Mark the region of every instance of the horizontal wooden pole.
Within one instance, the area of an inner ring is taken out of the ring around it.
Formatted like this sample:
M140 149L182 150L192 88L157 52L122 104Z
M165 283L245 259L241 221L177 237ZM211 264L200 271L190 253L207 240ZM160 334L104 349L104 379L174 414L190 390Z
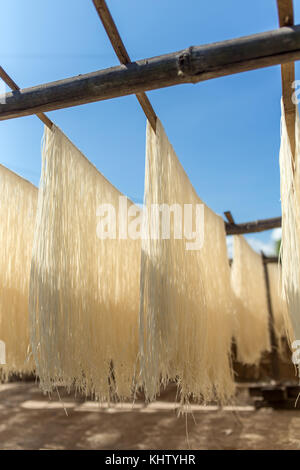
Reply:
M228 235L236 235L241 234L254 233L268 230L276 228L281 227L281 217L275 217L277 218L263 219L249 222L238 224L225 223L226 233Z
M289 62L300 59L300 26L280 28L276 30L208 45L196 46L180 51L132 63L90 73L9 93L0 97L0 101L6 100L4 104L0 104L0 120L9 119L88 103L170 86L187 83L195 83L223 76Z

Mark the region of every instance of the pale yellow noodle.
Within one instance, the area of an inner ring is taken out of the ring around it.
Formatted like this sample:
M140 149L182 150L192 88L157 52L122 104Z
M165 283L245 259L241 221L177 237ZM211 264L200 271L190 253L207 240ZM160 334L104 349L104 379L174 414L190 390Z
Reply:
M243 236L239 235L234 235L234 254L231 272L232 278L232 284L236 297L237 312L235 337L237 348L237 359L241 362L247 364L258 364L264 351L270 351L269 320L266 287L262 257L251 248Z
M97 170L56 126L50 130L45 127L42 161L42 172L38 203L37 220L31 272L30 293L31 333L33 351L42 388L46 391L51 391L57 382L69 387L73 384L87 395L91 395L102 401L109 400L113 392L120 400L132 396L135 379L138 350L138 312L139 306L140 240L99 239L97 235L97 225L100 219L96 212L101 204L112 204L115 209L117 236L119 225L118 218L119 196L123 195ZM113 368L113 376L108 379ZM127 199L128 206L133 204Z
M232 331L233 307L229 266L227 256L225 230L223 220L204 205L204 246L199 250L188 251L186 248L187 238L174 239L174 219L172 219L170 239L153 239L148 235L142 242L140 332L142 375L147 399L153 400L159 392L161 385L172 379L177 381L181 402L186 403L191 398L206 402L212 399L217 399L224 403L233 394L234 386L230 361L230 351ZM177 204L183 213L185 204L191 204L195 224L196 204L202 204L180 163L171 145L159 120L157 120L156 133L147 123L145 194L145 209L149 212L152 204ZM150 231L151 224L143 228Z
M34 364L29 345L29 308L28 310L30 267L33 243L38 191L37 188L27 181L6 168L0 165L0 186L1 190L0 205L0 249L1 253L0 260L0 340L5 343L6 357L6 365L0 366L2 379L7 379L12 373L21 374L34 372Z
M295 138L296 136L295 165L293 169L293 159L287 130L283 105L282 103L281 131L280 162L280 183L281 195L282 217L282 238L281 247L282 275L282 286L288 307L287 315L285 316L286 322L286 327L290 343L295 340L300 340L300 235L300 169L299 165L300 149L300 126L298 108L296 115Z
M274 322L274 330L276 337L278 349L279 353L284 356L285 350L285 340L287 336L286 331L285 319L289 319L288 314L287 305L286 301L282 292L281 283L281 266L275 263L270 263L267 265L269 280L270 290L272 310ZM290 329L292 325L288 324L288 329Z

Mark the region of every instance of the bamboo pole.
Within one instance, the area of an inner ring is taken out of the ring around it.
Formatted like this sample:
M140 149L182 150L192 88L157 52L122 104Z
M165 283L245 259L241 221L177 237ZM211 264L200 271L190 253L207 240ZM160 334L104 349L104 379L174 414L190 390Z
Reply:
M196 83L214 78L289 62L300 59L300 26L281 28L277 30L208 45L191 47L184 50L111 68L25 89L12 93L8 93L0 98L6 104L0 104L0 120L14 118L78 105L138 93L149 90L187 83Z
M101 21L109 38L115 52L121 64L126 64L131 63L131 60L123 42L120 35L116 25L108 8L107 4L105 0L93 0L94 5ZM143 93L137 93L136 96L142 108L154 131L156 131L156 121L157 117L149 100L146 94L142 92Z

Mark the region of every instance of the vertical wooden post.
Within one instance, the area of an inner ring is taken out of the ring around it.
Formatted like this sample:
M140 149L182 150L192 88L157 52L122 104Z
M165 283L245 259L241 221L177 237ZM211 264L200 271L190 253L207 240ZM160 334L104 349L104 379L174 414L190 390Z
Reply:
M282 84L282 90L283 108L284 106L286 124L293 158L293 163L295 166L295 133L296 111L296 107L292 100L294 90L292 85L295 80L295 66L294 62L289 62L291 63L282 64L281 68ZM294 25L294 21L293 0L277 0L277 4L279 25L281 27Z

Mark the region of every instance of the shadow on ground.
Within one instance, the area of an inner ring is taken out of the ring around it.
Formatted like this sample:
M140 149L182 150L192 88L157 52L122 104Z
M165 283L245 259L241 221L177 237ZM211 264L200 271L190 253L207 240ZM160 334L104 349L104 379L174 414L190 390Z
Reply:
M166 449L171 450L190 449L300 449L300 412L295 410L288 411L267 409L254 410L246 388L240 391L235 405L221 409L215 406L209 407L193 406L187 416L178 416L170 394L165 393L159 401L147 406L138 402L133 408L131 404L124 404L110 407L79 399L66 395L61 396L61 402L55 394L49 399L43 396L36 383L11 383L0 385L0 449L119 449Z

